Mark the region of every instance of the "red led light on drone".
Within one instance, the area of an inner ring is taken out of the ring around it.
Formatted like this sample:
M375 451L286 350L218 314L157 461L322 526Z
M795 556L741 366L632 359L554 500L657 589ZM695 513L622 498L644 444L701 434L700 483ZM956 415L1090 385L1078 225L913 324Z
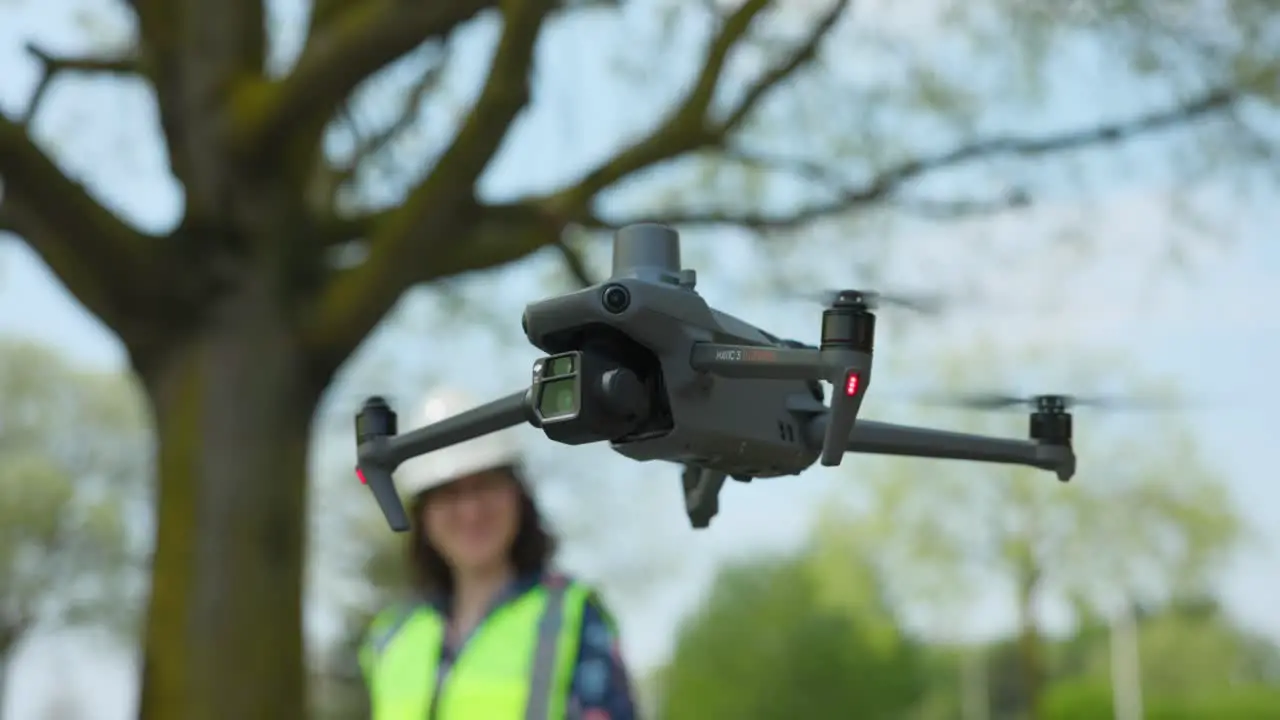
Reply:
M367 484L367 480L361 468L357 467L355 471L358 478L362 484Z
M851 397L856 395L860 387L860 377L857 372L850 372L847 376L844 389L846 396Z

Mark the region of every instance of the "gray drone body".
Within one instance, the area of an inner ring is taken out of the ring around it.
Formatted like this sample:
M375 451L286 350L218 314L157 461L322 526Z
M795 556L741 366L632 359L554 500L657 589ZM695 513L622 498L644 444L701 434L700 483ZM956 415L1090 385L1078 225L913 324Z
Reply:
M612 276L602 284L528 305L522 323L531 344L552 354L578 349L583 335L604 326L632 340L656 357L665 400L662 415L669 421L651 430L645 429L609 440L613 450L636 461L668 460L743 478L796 475L814 464L821 450L803 434L809 419L826 411L819 387L805 377L755 379L717 375L703 368L718 364L730 376L734 366L783 349L776 338L739 319L711 308L696 290L696 273L680 267L679 240L674 231L661 225L637 225L620 230L615 240ZM870 371L870 356L856 358L864 374Z
M636 461L662 460L682 464L687 511L694 527L707 527L718 508L718 493L728 477L739 481L799 474L817 462L834 467L850 452L1017 464L1053 471L1064 482L1075 473L1071 417L1061 397L1049 396L1036 400L1028 439L1000 438L876 422L857 418L871 379L875 322L869 293L841 292L823 312L819 347L780 339L735 317L711 308L696 290L696 273L681 267L679 238L674 229L643 223L623 228L615 234L612 277L594 286L529 304L521 322L529 342L550 355L535 362L529 388L431 425L398 435L395 414L379 396L368 399L356 419L360 479L369 486L393 529L404 531L410 527L390 473L408 458L526 422L542 429L549 438L569 445L606 441L619 454Z

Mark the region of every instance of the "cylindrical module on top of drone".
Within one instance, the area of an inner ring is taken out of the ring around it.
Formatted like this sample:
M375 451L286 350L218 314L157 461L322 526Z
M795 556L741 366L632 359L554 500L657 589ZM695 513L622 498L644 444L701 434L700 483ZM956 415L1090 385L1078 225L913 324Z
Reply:
M621 228L614 234L612 276L616 278L631 275L638 269L650 269L665 273L678 273L681 269L680 246L679 234L673 228L655 223L640 223Z

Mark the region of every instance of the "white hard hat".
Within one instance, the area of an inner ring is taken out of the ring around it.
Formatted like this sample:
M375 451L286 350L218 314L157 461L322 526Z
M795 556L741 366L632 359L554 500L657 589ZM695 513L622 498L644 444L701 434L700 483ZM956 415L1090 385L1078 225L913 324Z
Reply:
M397 489L402 496L408 498L477 472L519 464L522 460L521 437L514 427L412 458L401 464L394 474ZM418 407L411 426L402 430L416 429L424 425L434 423L482 405L466 393L453 389L446 389L428 394Z

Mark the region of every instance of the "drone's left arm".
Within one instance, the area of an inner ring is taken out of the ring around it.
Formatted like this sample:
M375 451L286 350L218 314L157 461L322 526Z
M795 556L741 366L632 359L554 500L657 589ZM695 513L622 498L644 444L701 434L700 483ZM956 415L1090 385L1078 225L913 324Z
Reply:
M611 618L599 602L593 599L587 605L584 612L577 663L572 680L569 703L569 717L585 720L635 720L638 714L635 704L630 675L621 654L618 634Z

